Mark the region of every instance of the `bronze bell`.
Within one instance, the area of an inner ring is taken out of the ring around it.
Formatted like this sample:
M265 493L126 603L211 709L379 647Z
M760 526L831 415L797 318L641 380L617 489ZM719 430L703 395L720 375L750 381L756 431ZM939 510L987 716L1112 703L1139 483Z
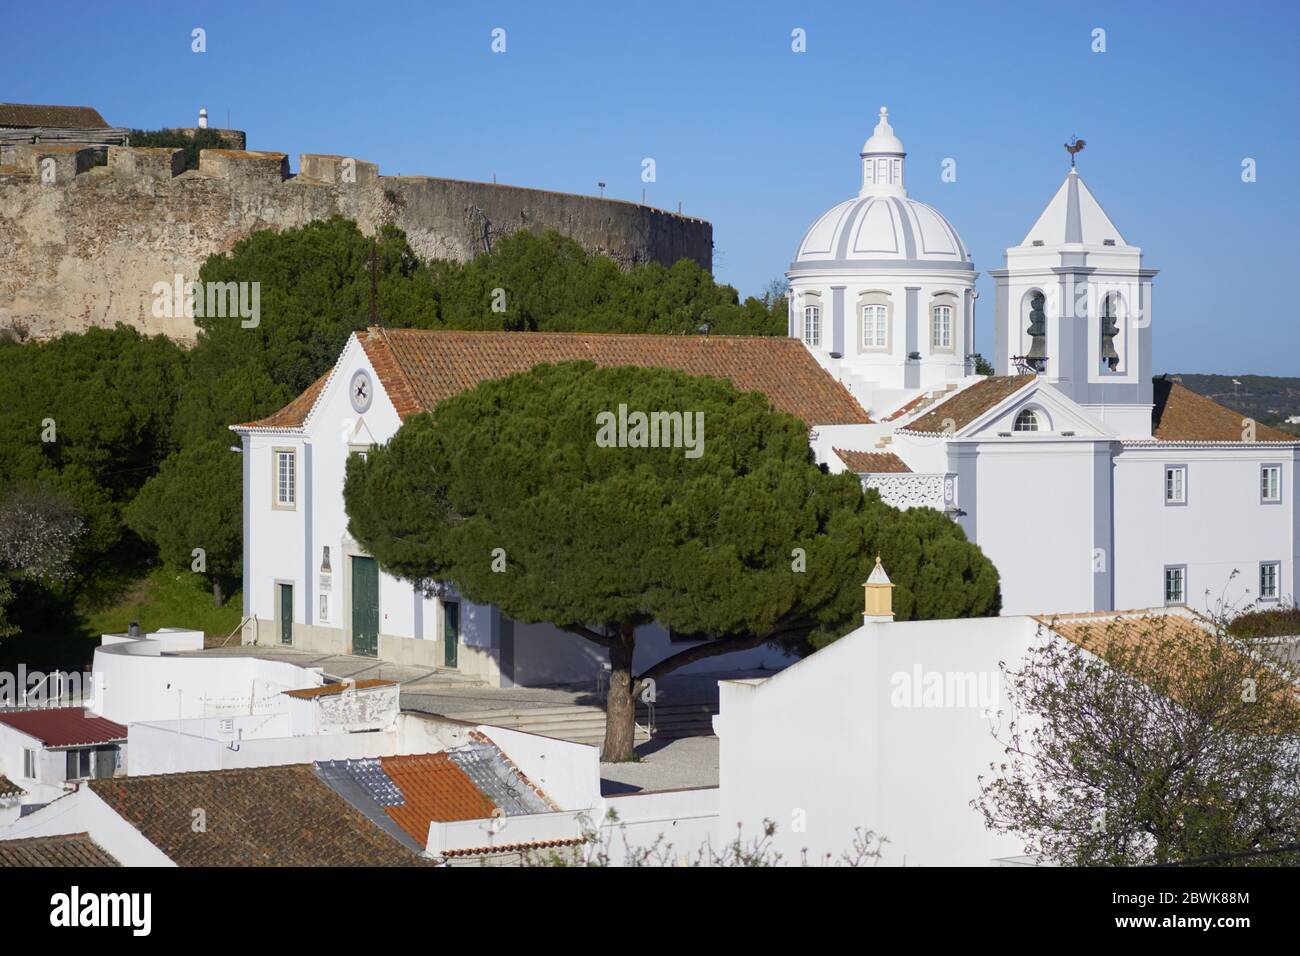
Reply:
M1047 358L1046 346L1045 297L1042 292L1035 292L1030 298L1030 321L1028 332L1032 340L1031 348L1026 357L1029 364L1038 371L1042 371Z
M1113 300L1108 298L1101 319L1101 357L1107 368L1112 371L1117 369L1119 362L1119 356L1114 346L1114 338L1119 333L1115 318Z

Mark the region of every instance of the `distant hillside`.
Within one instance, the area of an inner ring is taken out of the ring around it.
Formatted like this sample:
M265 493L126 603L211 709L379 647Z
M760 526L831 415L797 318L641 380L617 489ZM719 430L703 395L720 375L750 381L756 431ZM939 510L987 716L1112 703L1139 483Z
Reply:
M1293 434L1300 435L1300 423L1288 423L1287 418L1300 416L1300 377L1277 377L1254 375L1225 375L1182 373L1168 376L1191 390L1244 414L1263 424L1270 425Z

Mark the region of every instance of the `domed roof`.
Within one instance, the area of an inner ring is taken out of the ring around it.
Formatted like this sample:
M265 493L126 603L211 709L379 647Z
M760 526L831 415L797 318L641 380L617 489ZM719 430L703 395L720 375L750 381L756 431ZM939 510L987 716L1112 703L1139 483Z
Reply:
M790 272L812 269L923 269L946 268L974 271L969 253L954 227L933 207L908 197L903 184L904 149L889 123L887 109L882 106L878 124L862 148L862 187L857 197L838 204L818 218L803 236Z
M851 199L837 205L817 219L804 235L791 269L811 267L853 268L898 267L908 268L943 267L974 270L969 253L954 227L933 207L908 197L868 195Z

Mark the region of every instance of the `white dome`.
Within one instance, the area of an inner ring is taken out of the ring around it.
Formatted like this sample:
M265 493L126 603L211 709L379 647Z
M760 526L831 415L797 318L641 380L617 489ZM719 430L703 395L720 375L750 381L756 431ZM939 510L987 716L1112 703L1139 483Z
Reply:
M889 124L887 108L882 107L873 135L867 140L860 155L862 166L862 186L858 196L837 205L820 217L804 234L790 272L805 270L872 268L917 269L947 268L974 271L969 253L954 227L934 208L908 197L904 184L905 149Z
M803 237L791 269L818 268L942 267L973 270L969 253L954 227L933 207L905 196L889 195L869 195L854 198L838 204L816 220Z

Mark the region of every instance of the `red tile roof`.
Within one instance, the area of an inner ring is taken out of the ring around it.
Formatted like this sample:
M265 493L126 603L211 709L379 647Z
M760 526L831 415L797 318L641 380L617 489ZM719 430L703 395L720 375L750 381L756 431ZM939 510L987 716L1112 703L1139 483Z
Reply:
M48 747L60 747L97 744L124 741L127 737L127 728L120 724L91 714L82 707L68 707L0 713L0 723L14 728L41 741Z
M674 369L688 374L724 378L742 391L763 391L776 409L796 415L809 425L870 423L870 417L843 385L820 366L798 339L754 336L686 336L597 333L496 332L370 328L357 336L400 417L432 409L438 402L489 380L524 371L541 364L587 359L602 367L629 366ZM322 379L287 406L268 418L236 427L293 428L303 425L324 383Z
M70 129L108 129L108 124L94 108L83 106L68 106L0 103L0 127L26 128L33 127L44 127Z
M0 841L0 868L67 867L119 867L120 863L95 842L87 833L35 837Z
M402 792L406 803L402 806L388 806L384 809L396 823L423 846L427 842L430 823L486 819L493 815L496 805L445 752L435 754L385 757L379 759L383 770Z
M0 774L0 798L7 797L20 796L26 793L24 789L4 776Z
M834 448L835 454L842 460L849 470L857 474L880 473L908 473L912 470L903 460L893 453L869 452L849 450Z
M361 690L381 686L396 685L395 681L383 679L365 679L351 684L344 682L329 684L320 687L299 689L282 692L283 694L300 699L312 699L321 697L341 694L349 690Z
M311 764L166 774L88 781L91 790L175 863L184 866L412 866L431 865L378 827L317 777ZM193 809L205 809L204 831L195 832Z
M1241 442L1247 440L1248 426L1252 420L1244 413L1230 409L1194 392L1179 384L1165 379L1158 379L1154 382L1152 424L1153 438L1164 441L1192 441ZM1254 423L1253 442L1296 442L1297 437L1268 426Z
M991 376L964 388L905 426L902 430L929 433L958 432L980 416L1034 381L1037 376L1031 375Z

